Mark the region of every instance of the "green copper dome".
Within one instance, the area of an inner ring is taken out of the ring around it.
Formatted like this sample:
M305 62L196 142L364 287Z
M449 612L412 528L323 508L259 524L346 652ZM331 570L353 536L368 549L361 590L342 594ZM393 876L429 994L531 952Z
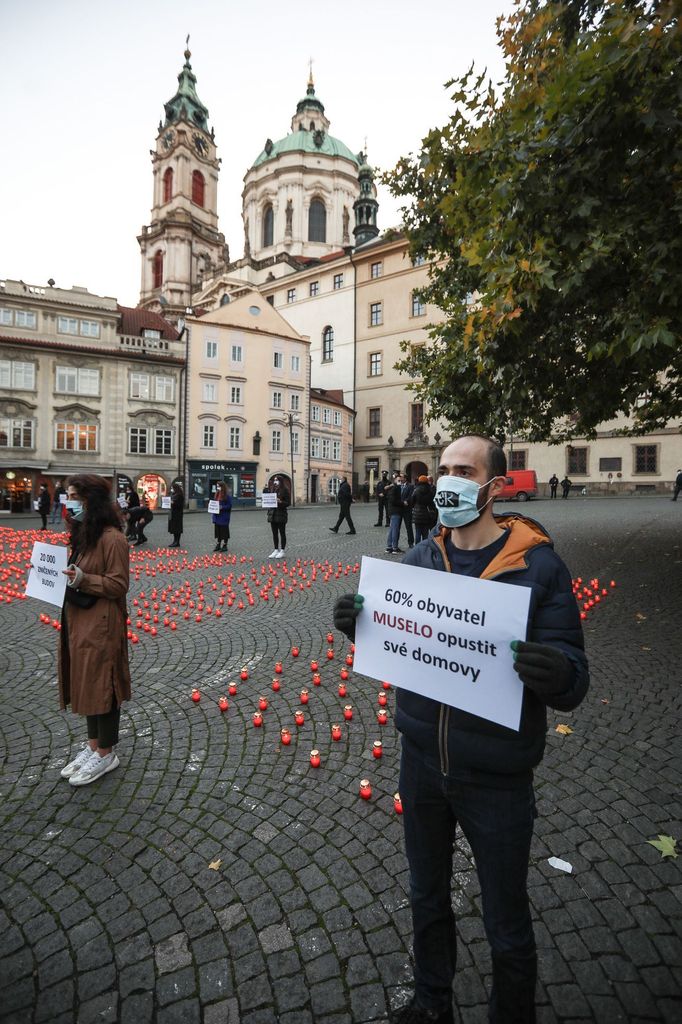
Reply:
M196 90L196 77L193 72L189 60L191 53L187 48L184 53L185 63L178 77L178 88L173 98L164 104L166 117L165 126L173 124L181 120L187 120L206 131L208 122L208 110L199 100Z
M334 157L342 157L359 166L358 156L351 151L344 143L322 131L299 130L274 143L270 139L252 165L255 168L288 152L300 152L322 154Z

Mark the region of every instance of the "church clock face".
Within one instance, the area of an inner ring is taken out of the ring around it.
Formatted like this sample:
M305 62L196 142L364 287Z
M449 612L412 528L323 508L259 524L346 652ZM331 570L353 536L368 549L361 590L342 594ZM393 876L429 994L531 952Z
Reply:
M174 133L171 131L167 131L163 137L163 145L166 150L170 150L174 142Z
M199 154L205 156L208 151L208 145L206 141L202 135L196 134L193 137L194 146Z

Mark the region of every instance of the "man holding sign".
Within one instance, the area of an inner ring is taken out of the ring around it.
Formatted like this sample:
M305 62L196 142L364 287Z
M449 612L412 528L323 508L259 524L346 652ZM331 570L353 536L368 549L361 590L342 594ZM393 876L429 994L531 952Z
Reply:
M453 689L469 666L467 685L473 688L477 660L501 655L484 636L459 643L460 630L453 621L444 626L436 611L429 621L408 607L396 610L407 633L420 631L419 646L405 644L413 659L414 691L404 681L397 693L396 725L402 734L400 790L404 812L405 839L410 875L414 935L415 997L396 1019L399 1024L452 1023L452 987L456 963L456 933L451 897L452 854L458 823L473 852L481 887L484 925L492 952L493 975L489 1019L496 1024L532 1024L535 1020L536 952L527 892L527 873L535 810L532 772L544 756L547 706L568 711L579 705L588 688L589 676L578 609L572 592L571 577L544 530L532 520L517 514L494 516L491 505L504 486L507 468L503 449L489 438L470 434L450 444L443 452L435 500L440 527L405 556L403 564L521 587L529 604L526 637L512 640L513 666L523 686L518 727L500 724L494 709L471 711L424 695L421 637L444 630L457 637L458 655L447 660L448 683ZM346 595L335 606L335 625L353 639L364 597ZM467 626L482 626L482 610L469 612ZM363 659L359 637L356 665ZM455 600L448 611L456 619Z

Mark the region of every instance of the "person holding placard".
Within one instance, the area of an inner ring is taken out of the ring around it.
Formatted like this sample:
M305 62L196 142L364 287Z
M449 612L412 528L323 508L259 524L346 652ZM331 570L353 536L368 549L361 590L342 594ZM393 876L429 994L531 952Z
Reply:
M442 454L435 499L440 525L438 533L416 545L405 557L402 564L485 579L531 589L527 639L512 640L514 667L524 685L520 723L518 731L403 688L397 691L396 725L402 735L400 785L414 933L415 993L412 1002L395 1017L396 1024L453 1023L452 991L456 962L456 930L451 898L453 846L458 824L471 848L480 880L484 928L492 951L493 977L488 1019L493 1024L532 1024L535 1020L536 953L527 890L527 872L535 812L533 771L544 755L547 707L565 711L575 709L588 691L589 675L580 620L569 572L542 526L519 514L493 515L492 504L505 485L507 469L505 453L494 440L471 434L451 443ZM333 618L336 626L353 639L363 597L346 595L337 601Z
M183 532L184 504L184 492L180 483L174 482L170 489L170 511L168 519L168 532L173 535L173 541L168 547L180 547L180 539Z
M74 787L87 785L118 767L120 762L114 749L118 739L121 703L131 699L131 682L128 658L126 597L129 585L129 549L123 533L120 515L112 499L109 482L100 476L82 474L71 478L67 487L66 522L71 535L70 563L65 571L67 583L60 636L58 678L61 710L70 705L72 712L86 717L87 743L60 772Z
M212 515L212 519L216 541L214 552L220 551L227 552L227 547L230 536L230 531L229 527L231 515L232 498L224 481L217 483L214 500L218 502L219 508L218 512Z

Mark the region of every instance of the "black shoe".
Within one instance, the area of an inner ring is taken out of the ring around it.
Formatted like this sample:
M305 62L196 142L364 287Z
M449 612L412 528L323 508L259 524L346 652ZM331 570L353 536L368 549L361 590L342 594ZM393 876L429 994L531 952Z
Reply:
M218 542L213 550L215 552L213 553L218 552L221 550L221 546L220 542L219 543Z
M347 535L354 535L358 532L354 530L352 530L347 532Z
M329 528L330 531L336 533L334 534L338 533L338 529L336 528Z
M403 549L398 548L394 548L396 549L393 549L393 553L403 553Z
M376 527L381 527L384 525L380 522L376 522L378 523L373 524L375 528Z
M386 548L388 549L385 549L385 553L393 554L393 550L390 548Z
M139 539L135 542L134 546L140 546L145 543L146 543L148 538L144 537L142 538L137 538Z
M228 549L226 543L221 549L222 552L226 553Z
M414 998L411 1003L405 1007L392 1017L392 1024L454 1024L454 1014L451 1006L440 1011L429 1011L417 1006Z

